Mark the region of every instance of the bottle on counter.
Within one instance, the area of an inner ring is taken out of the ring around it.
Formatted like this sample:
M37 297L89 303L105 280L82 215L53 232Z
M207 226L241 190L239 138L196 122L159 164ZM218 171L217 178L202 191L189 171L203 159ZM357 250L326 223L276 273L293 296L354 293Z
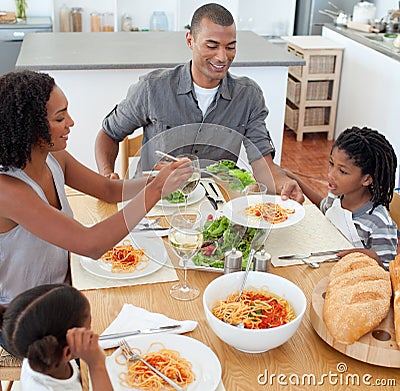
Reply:
M74 7L72 8L71 9L71 17L72 31L75 32L82 32L82 19L83 9L79 7Z
M167 31L168 29L168 20L167 16L164 11L154 11L151 17L150 22L150 31Z
M126 13L122 15L121 22L121 30L127 32L131 31L132 27L132 18Z
M60 32L69 32L71 31L70 14L70 9L64 4L63 4L59 12L59 16Z
M91 31L94 32L101 32L101 14L96 12L92 12L90 15L91 27Z
M103 17L102 30L104 32L113 32L114 30L114 14L109 12L105 13L103 13Z

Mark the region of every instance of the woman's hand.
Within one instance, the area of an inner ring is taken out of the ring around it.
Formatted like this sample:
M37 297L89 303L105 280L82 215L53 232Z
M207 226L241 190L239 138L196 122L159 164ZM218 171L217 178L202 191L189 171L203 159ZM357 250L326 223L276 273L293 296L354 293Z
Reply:
M152 180L151 184L161 190L161 197L164 197L170 194L174 191L178 189L184 182L192 176L193 170L190 159L183 158L176 162L169 163L163 166L156 177Z

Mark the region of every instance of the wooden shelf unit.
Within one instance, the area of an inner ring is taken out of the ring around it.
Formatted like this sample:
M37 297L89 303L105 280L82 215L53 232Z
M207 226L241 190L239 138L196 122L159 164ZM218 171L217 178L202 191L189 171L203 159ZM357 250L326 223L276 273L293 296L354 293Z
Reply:
M332 140L334 136L338 95L342 62L343 50L333 42L319 36L296 36L284 38L288 41L287 50L306 61L306 66L295 66L289 67L288 76L286 109L285 116L285 125L296 133L296 141L302 141L304 133L321 132L327 132L327 140Z

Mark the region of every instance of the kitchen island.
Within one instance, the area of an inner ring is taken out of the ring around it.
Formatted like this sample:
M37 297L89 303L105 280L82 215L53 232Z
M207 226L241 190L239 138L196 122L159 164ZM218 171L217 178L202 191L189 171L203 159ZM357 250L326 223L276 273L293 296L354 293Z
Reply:
M81 162L95 169L94 148L95 139L103 118L124 98L130 85L138 80L140 76L156 68L170 68L190 60L191 52L185 42L185 32L117 32L113 33L52 33L30 34L24 40L16 66L17 70L25 68L46 72L53 76L66 95L69 101L69 111L75 122L68 143L68 150ZM237 31L237 54L230 70L232 74L248 76L257 82L263 91L269 113L266 121L277 151L275 161L279 164L281 150L285 109L288 66L295 65L305 65L303 60L287 52L284 48L272 44L257 34L247 31ZM120 168L117 161L116 168Z
M339 92L335 138L345 129L352 126L366 126L378 130L386 136L394 148L398 161L400 161L400 139L398 135L400 123L398 109L400 90L400 55L391 44L375 41L383 34L366 33L360 32L343 27L339 27L327 24L323 29L322 35L327 38L345 47L343 58L341 79ZM400 170L397 170L396 185L400 187Z

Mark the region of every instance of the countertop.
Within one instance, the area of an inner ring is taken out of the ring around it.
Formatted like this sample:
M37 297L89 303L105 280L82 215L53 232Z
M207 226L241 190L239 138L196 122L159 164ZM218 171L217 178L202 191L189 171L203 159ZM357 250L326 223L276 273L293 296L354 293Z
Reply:
M367 38L367 36L374 38L377 38L383 35L382 33L373 33L363 32L343 27L336 26L332 24L326 24L323 26L338 33L349 38L370 48L388 56L389 57L398 61L400 61L400 49L396 49L391 42L387 42L377 41L373 39Z
M16 65L17 69L26 68L37 70L74 70L109 69L169 68L188 61L191 57L191 53L185 42L185 32L113 32L108 33L52 33L28 34L24 39ZM237 53L232 67L259 67L305 65L305 61L289 53L279 45L273 45L261 36L249 31L237 31Z

